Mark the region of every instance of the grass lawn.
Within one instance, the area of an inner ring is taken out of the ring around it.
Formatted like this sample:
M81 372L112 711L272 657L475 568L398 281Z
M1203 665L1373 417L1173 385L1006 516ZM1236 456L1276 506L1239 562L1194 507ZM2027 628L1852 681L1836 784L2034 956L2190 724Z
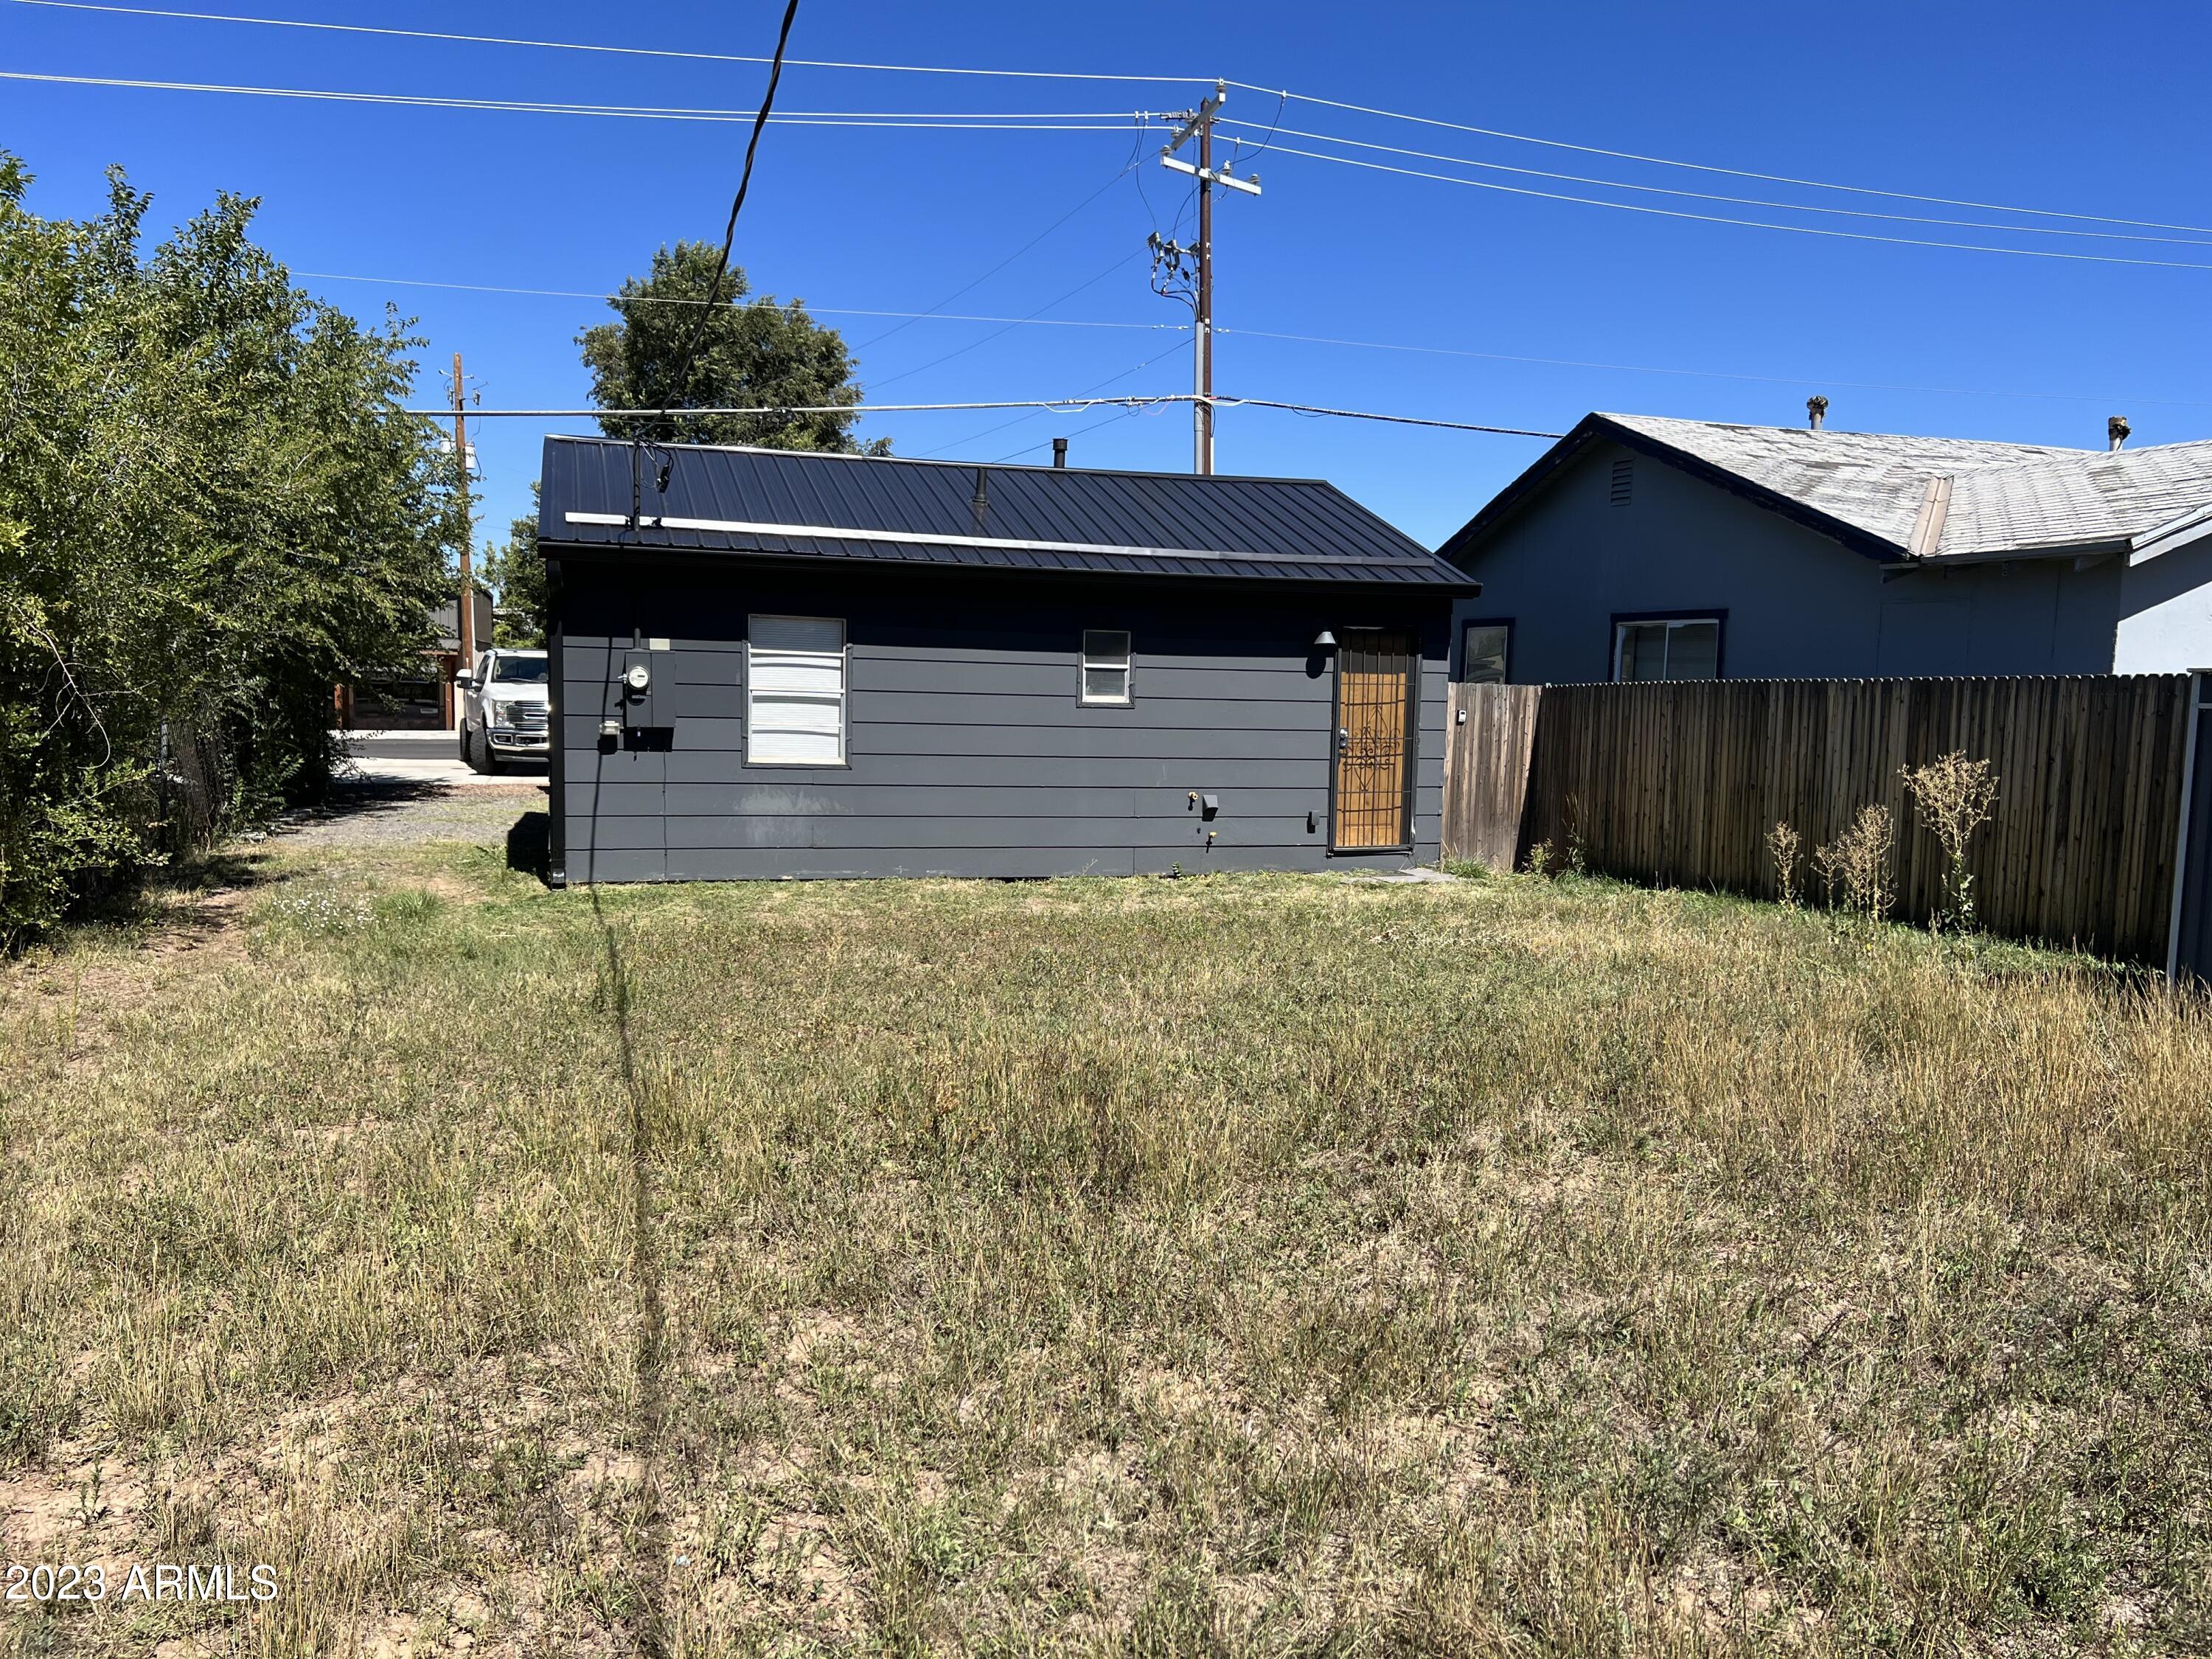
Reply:
M1815 915L1569 878L1386 888L1304 878L543 890L488 846L270 842L247 889L0 971L0 1555L17 1562L232 1562L273 1566L281 1593L265 1606L143 1601L0 1607L0 1652L112 1654L1015 1653L2045 1654L2204 1651L2212 1634L2212 1017L2070 959L1838 933Z

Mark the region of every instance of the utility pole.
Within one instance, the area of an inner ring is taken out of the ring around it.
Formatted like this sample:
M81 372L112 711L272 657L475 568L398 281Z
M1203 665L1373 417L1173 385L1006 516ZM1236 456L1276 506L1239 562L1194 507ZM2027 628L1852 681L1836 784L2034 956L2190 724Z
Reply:
M476 651L473 622L473 586L471 568L471 523L468 448L465 419L462 354L458 350L453 354L452 393L457 493L461 531L459 556L459 583L457 634L461 668L472 670Z
M1212 474L1214 449L1212 288L1212 189L1216 184L1255 196L1261 194L1257 173L1240 180L1226 169L1215 170L1212 159L1212 125L1226 98L1226 83L1218 81L1213 95L1188 114L1161 153L1163 166L1196 177L1199 193L1198 234L1194 306L1195 471L1200 475ZM1196 165L1177 159L1173 153L1194 136L1199 140Z

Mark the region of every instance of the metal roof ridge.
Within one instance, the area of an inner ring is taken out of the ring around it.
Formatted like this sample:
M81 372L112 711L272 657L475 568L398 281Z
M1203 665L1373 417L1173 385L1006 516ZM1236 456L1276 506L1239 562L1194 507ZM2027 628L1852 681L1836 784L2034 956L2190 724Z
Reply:
M1316 486L1344 494L1338 485L1323 477L1285 475L1206 474L1158 470L1054 465L1048 463L1006 463L787 449L769 446L716 445L655 442L653 447L708 453L756 454L806 460L885 463L909 466L1042 474L1078 474L1097 477L1143 477L1206 482ZM545 441L629 447L634 441L600 434L546 434Z

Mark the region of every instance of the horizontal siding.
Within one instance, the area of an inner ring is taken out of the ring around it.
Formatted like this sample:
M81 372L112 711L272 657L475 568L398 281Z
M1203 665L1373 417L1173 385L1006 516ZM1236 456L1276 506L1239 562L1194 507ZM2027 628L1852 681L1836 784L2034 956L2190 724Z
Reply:
M612 850L572 857L568 875L572 881L639 882L660 880L847 879L889 876L1012 879L1099 876L1164 875L1178 868L1187 873L1267 871L1349 873L1390 861L1387 857L1329 856L1322 849L1304 848L1219 848L1210 853L1111 847L1041 848L908 848L833 849L709 848L641 852Z
M1326 822L1310 831L1301 811L1184 823L1168 818L967 817L963 815L819 816L802 814L623 816L570 813L566 821L568 845L572 848L811 848L1078 847L1108 842L1133 848L1206 849L1210 836L1214 848L1309 847L1328 850Z
M1134 817L1201 823L1203 811L1188 799L1192 793L1212 793L1220 805L1214 828L1231 820L1291 817L1312 810L1310 787L1214 789L1120 787L1098 782L906 785L877 783L833 787L735 783L571 785L566 804L571 816L723 815L873 817L922 814L949 818L1040 816L1059 818Z
M600 758L594 751L571 757L570 787L643 775L671 784L709 783L817 790L890 785L945 786L984 789L1029 785L1042 787L1088 785L1130 789L1165 788L1218 792L1248 788L1324 788L1327 785L1326 756L1237 757L1216 754L1196 757L1038 755L963 756L952 770L943 755L895 754L862 757L848 774L819 769L745 765L739 751L677 749L667 753L625 756L629 761L653 763L649 773L595 772ZM1424 788L1442 787L1443 757L1422 756L1417 779Z
M919 722L865 717L855 708L847 745L853 769L879 756L1135 757L1180 760L1220 758L1309 760L1325 771L1332 738L1325 724L1258 729L1130 723L1026 724L991 718L994 711L986 704L974 708L969 720ZM682 719L675 723L675 744L685 751L707 750L743 755L744 720L732 717ZM586 772L599 738L597 716L565 716L564 739Z
M1185 597L1165 604L1004 601L992 610L949 610L942 593L921 593L904 612L894 611L862 588L851 586L817 591L807 611L780 607L773 602L719 607L641 590L636 595L570 593L575 604L679 611L682 627L650 620L640 622L638 635L652 638L656 626L667 627L672 651L687 656L714 652L742 653L745 620L749 614L786 614L866 618L868 631L852 643L879 659L903 659L921 662L1063 663L1079 647L1083 630L1125 628L1136 635L1136 653L1147 663L1203 669L1213 665L1263 668L1307 660L1313 635L1324 627L1342 630L1344 605L1326 597L1307 605L1303 622L1291 620L1281 605L1270 610L1285 621L1280 629L1218 595ZM1376 594L1359 602L1376 626L1389 625L1386 614L1395 605L1407 619L1449 603L1418 596ZM630 632L564 630L564 641L574 650L624 651L633 648ZM698 573L701 584L716 580L713 573ZM746 584L766 592L768 582Z
M1328 854L1329 782L1334 763L1334 663L1309 651L1318 629L1389 624L1376 606L1401 603L1424 637L1414 821L1417 857L1436 857L1441 830L1447 605L1431 597L1328 596L1218 611L1119 593L1110 607L1077 596L988 595L963 613L844 583L832 592L781 581L738 584L713 572L568 585L556 690L562 749L561 836L568 878L581 881L927 874L1016 877L1194 869L1346 868ZM752 612L841 617L848 626L848 764L830 769L745 765L744 618ZM635 749L599 737L600 719L622 707L611 684L635 647L665 629L672 648L655 654L652 708L666 747ZM1079 703L1079 641L1084 627L1127 628L1133 636L1133 704L1124 707ZM1221 811L1209 823L1190 805L1191 791L1217 794Z
M1227 699L1169 696L1143 690L1127 705L1080 703L1070 688L1054 694L994 692L969 687L894 692L850 683L854 720L890 719L915 723L964 723L975 718L977 698L990 698L995 713L1009 723L1028 725L1245 727L1326 731L1332 703L1326 690L1305 696ZM654 714L663 723L694 718L744 718L746 692L743 686L678 683L655 688ZM563 688L563 708L592 721L615 711L615 702L599 683L570 680Z
M1072 651L1052 663L890 660L856 647L850 653L850 690L866 695L928 696L955 690L965 695L1026 696L1075 705L1079 702L1079 673ZM1170 666L1152 662L1139 653L1133 666L1133 687L1136 701L1166 700L1329 702L1333 681L1329 673L1310 674L1304 665ZM718 651L697 655L672 653L672 683L685 687L741 689L745 679L744 653ZM604 653L580 665L572 655L566 669L573 688L586 690L595 698L606 681Z
M927 816L672 815L665 817L568 817L569 845L605 847L732 848L1062 848L1109 843L1132 848L1203 848L1209 831L1220 847L1327 846L1326 823L1308 833L1302 814L1184 825L1169 819L1092 817L1042 817Z

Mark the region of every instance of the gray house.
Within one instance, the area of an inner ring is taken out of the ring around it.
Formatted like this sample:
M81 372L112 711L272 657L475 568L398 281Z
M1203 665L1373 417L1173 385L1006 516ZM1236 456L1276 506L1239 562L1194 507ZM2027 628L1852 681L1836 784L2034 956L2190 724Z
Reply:
M2122 448L2126 423L2112 422L2112 447L2100 451L1592 413L1449 539L1440 552L1484 586L1455 616L1455 671L1466 678L1553 683L1647 678L2027 675L2171 672L2212 663L2212 441Z
M550 576L554 878L573 882L934 874L999 877L1401 864L1438 856L1450 608L1477 585L1325 483L946 463L556 438L544 447L539 545Z

